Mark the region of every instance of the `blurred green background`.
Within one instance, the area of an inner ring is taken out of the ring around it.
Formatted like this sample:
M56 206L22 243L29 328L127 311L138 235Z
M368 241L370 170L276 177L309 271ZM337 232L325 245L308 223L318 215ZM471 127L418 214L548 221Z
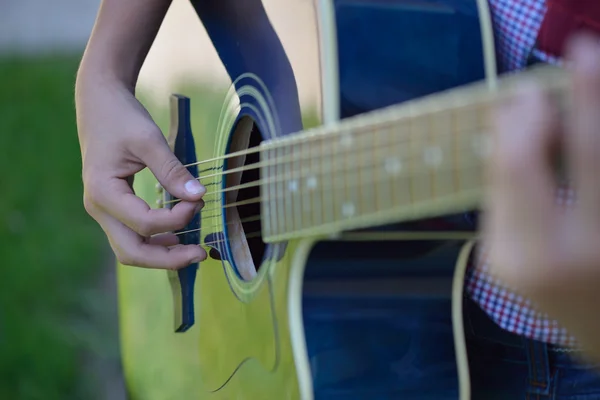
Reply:
M119 344L115 261L101 229L85 211L82 202L81 159L75 120L74 91L76 73L85 44L92 28L100 0L57 0L51 3L40 0L20 0L1 7L0 14L0 223L0 382L0 400L105 400L126 399L122 375ZM163 129L168 125L168 114L150 103L151 112L157 115ZM165 79L157 79L155 74L145 81L167 81L165 72L161 71Z
M93 220L87 216L82 205L81 165L73 102L74 81L80 54L41 57L6 55L0 60L0 162L2 194L0 198L0 247L2 276L0 295L0 399L74 399L93 398L91 394L99 394L108 375L118 379L118 351L113 262L103 235Z
M115 261L102 231L84 210L82 202L81 159L76 127L73 91L80 54L37 57L9 56L0 60L0 75L11 79L3 79L0 94L0 166L5 173L1 175L4 190L0 200L0 220L4 229L0 229L0 253L3 257L3 276L0 294L0 399L38 400L71 399L122 399L125 393L119 356L115 271ZM188 86L178 91L193 98L194 113L192 123L195 129L215 130L217 126L206 126L206 113L219 113L221 105L216 93L203 86ZM166 134L168 127L168 110L147 101L142 93L139 97ZM209 149L213 143L204 143Z
M0 75L11 79L3 79L0 94L0 163L3 194L0 198L0 253L2 257L2 289L0 293L0 399L19 399L36 400L110 398L123 393L119 360L114 260L102 231L86 213L82 204L81 160L75 121L73 90L80 54L71 55L36 57L10 56L0 60ZM218 113L221 104L209 100L212 93L193 88L183 92L198 100L193 108ZM166 130L168 123L167 109L155 108L152 113L161 127ZM195 113L195 126L201 125L202 117Z

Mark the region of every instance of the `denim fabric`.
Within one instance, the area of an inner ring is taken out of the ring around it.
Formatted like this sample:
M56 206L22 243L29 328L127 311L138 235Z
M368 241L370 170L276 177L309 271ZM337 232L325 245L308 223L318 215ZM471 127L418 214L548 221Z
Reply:
M304 302L305 328L316 399L331 400L458 400L450 307L450 302L442 299L396 298L383 296L375 299L348 298L344 299L306 298ZM464 313L473 400L585 400L600 399L600 374L593 368L600 366L582 365L574 360L574 353L515 335L501 329L471 299L465 298Z
M382 296L378 298L305 298L303 306L304 310L307 348L311 365L316 400L454 400L458 398L452 328L450 320L450 302L445 300L411 299Z
M472 388L472 400L479 400L585 400L600 399L600 365L587 365L577 361L577 353L540 342L523 338L501 329L471 300L465 299L464 315Z

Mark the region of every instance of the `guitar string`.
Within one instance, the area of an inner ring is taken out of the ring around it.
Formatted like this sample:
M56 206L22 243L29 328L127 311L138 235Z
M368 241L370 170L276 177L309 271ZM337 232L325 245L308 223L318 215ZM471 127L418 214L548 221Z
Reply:
M263 167L275 167L284 165L288 162L306 161L322 157L322 156L336 153L335 144L337 143L327 143L329 149L333 150L327 154L321 154L320 157L313 157L309 154L307 157L303 156L297 158L293 158L293 154L291 158L286 155L282 157L278 157L264 161L253 163L239 167L233 168L220 173L216 173L200 176L196 178L197 180L215 177L220 177L225 175L257 169ZM373 130L359 132L359 135L376 132L374 128ZM282 147L283 149L293 153L294 147ZM405 139L400 141L403 142L409 141L411 139ZM323 139L330 139L330 137L323 137ZM297 143L299 146L305 143ZM205 170L216 169L216 168L205 169ZM257 146L253 148L258 148L261 146Z
M347 134L354 135L359 138L365 138L369 132L376 134L368 136L368 144L373 142L373 138L385 132L398 131L405 134L408 129L408 136L403 135L399 140L393 140L395 135L388 135L381 145L383 147L390 145L400 145L406 142L411 142L416 135L413 128L417 123L421 127L418 137L431 136L425 134L433 132L431 128L435 125L451 122L453 129L442 134L444 136L450 136L455 140L464 140L473 139L464 137L466 133L481 131L483 127L481 121L486 118L483 112L469 117L469 125L475 125L468 128L456 129L459 118L454 114L447 115L449 110L441 108L433 101L430 105L429 113L403 121L408 123L408 127L399 127L397 121L386 121L373 124L365 130L359 131L342 130L334 131L329 135L325 134L313 136L303 137L296 144L294 142L295 138L281 140L282 146L271 148L264 148L257 146L251 149L251 153L258 152L262 150L269 151L275 150L277 156L280 148L292 155L285 156L246 165L222 172L197 177L198 180L214 177L220 177L224 175L252 170L259 168L273 166L284 166L289 163L312 160L316 158L321 159L325 156L335 154L335 143L331 142L326 143L329 152L324 152L313 158L309 152L307 157L301 150L299 158L294 150L300 146L312 144L308 142L313 139L328 140L333 136L337 138ZM220 193L260 185L261 181L254 181L254 184L245 184L224 189ZM448 116L450 121L439 121L439 114ZM486 110L485 106L479 103L474 105L477 109ZM454 106L454 112L461 107L469 107L461 103L460 107ZM239 156L243 151L230 154ZM172 200L164 204L178 201ZM437 113L438 119L433 119ZM294 143L297 147L291 147ZM371 146L372 150L377 146ZM425 119L420 122L419 118ZM321 141L321 150L323 144Z
M197 232L201 232L205 229L209 230L221 227L221 225L226 226L235 225L233 224L261 221L260 215L256 215L247 218L241 219L238 221L221 224L215 224L215 225L182 231L175 233L176 236ZM203 219L207 219L209 220L220 217L216 215L202 218Z
M520 76L512 74L501 78L499 83L503 85L491 93L485 82L477 82L473 84L455 88L445 93L439 93L435 96L420 98L397 105L395 109L381 109L353 117L347 118L339 122L336 127L324 126L302 130L280 140L269 142L268 149L275 150L289 145L289 141L296 140L300 143L323 137L345 134L344 128L351 129L357 126L363 127L365 120L374 119L379 113L384 115L379 122L373 124L397 124L405 122L409 123L416 118L431 118L433 114L446 112L456 113L459 108L475 107L474 114L477 108L481 108L494 102L506 99L513 95L522 77L533 73L523 71ZM566 73L557 77L554 73L554 69L538 67L537 71L542 72L532 76L545 79L539 82L547 92L565 89L565 83L568 82ZM261 151L262 145L251 148L185 165L186 167L204 164L255 153ZM397 120L398 116L407 118L405 120ZM451 105L442 104L442 100Z
M270 197L266 196L260 197L256 197L228 204L227 205L214 208L203 209L202 212L211 212L216 211L218 212L231 207L243 205L254 204L273 199L279 199L289 197L284 193L280 196ZM357 168L365 167L372 170L379 165L367 162L365 165L359 164L360 165L354 164L349 167L344 162L342 168L335 168L319 175L334 175L335 172L345 171ZM335 192L340 189L346 189L355 187L356 185L352 185L344 184L346 185L333 186L329 188L323 188L320 192L321 196L328 192ZM416 175L412 170L412 179L421 174L430 174L434 172L430 166L425 168L419 168ZM247 222L261 220L260 215L256 215L245 219L239 222ZM280 174L281 179L275 181L279 182L290 179L287 175L298 171L294 171ZM177 233L178 236L186 233L199 232L208 227L201 228ZM391 178L388 176L382 177L377 175L377 179L370 180L374 183ZM262 182L259 180L248 183L251 184L243 187L253 187L257 186ZM211 195L215 196L226 191L225 189L224 191L208 192L204 196L209 196ZM204 219L213 219L222 217L222 214L218 213L215 215L202 218ZM453 167L444 171L449 174L460 167ZM384 145L380 146L373 146L373 150L387 146ZM205 200L205 203L216 202L219 200ZM299 179L307 176L314 176L315 174L301 175ZM471 165L462 165L461 168L471 168ZM221 224L217 224L207 228L213 228L221 226ZM236 222L224 223L225 226L232 224ZM364 168L357 175L364 174ZM344 154L347 160L348 154ZM314 158L323 158L319 156ZM359 157L362 159L366 157ZM238 186L242 187L243 185Z
M204 194L203 199L212 196L216 196L230 191L258 187L265 184L278 184L292 179L297 180L302 180L308 177L317 177L321 178L329 176L334 178L336 174L346 173L355 169L358 174L364 173L364 169L370 169L385 168L385 159L393 157L400 163L407 162L411 165L416 158L420 159L424 156L417 156L410 150L400 150L400 155L395 152L388 156L389 153L383 154L379 154L380 161L384 161L384 164L373 162L373 156L362 156L364 149L358 149L358 145L354 151L341 155L345 158L356 155L362 161L348 166L346 162L337 165L333 168L326 171L311 171L309 167L305 167L295 168L291 171L286 171L269 178L264 178L220 190L210 191ZM457 157L464 152L465 146L456 146L465 143L457 143L457 139L452 139L452 153ZM326 163L321 160L326 156L320 154L311 158L311 161L318 160L320 168ZM404 177L410 179L414 173L416 168L412 168L409 174L404 174L395 177L400 178ZM257 197L265 200L274 200L281 197L270 197L264 195ZM162 203L166 204L180 203L181 199L174 199ZM418 173L422 170L433 172L432 167L419 168L415 171ZM378 148L388 148L390 145L385 145L372 147L373 152ZM205 203L214 202L217 200L205 200ZM469 145L473 146L475 143L471 140ZM303 194L308 194L313 192L309 190ZM207 209L206 211L213 211L216 209ZM236 203L234 205L244 205L245 203L240 204ZM292 167L291 163L286 166ZM200 177L199 180L204 179L204 177ZM336 153L329 153L330 156ZM302 174L295 174L300 171ZM469 152L473 152L473 147ZM327 162L332 164L332 160ZM430 148L437 146L428 146Z
M235 206L251 204L262 201L277 200L288 197L289 193L284 193L280 196L271 196L265 195L256 197L238 202L230 203L229 206ZM357 167L356 164L349 167L333 169L325 172L312 174L305 174L298 177L298 180L311 176L319 176L317 177L331 176L333 179L336 172L346 171ZM417 169L412 168L410 174L394 175L397 178L414 179L420 175L425 171L432 174L435 170L431 167L421 167ZM478 168L482 166L478 163L471 165L463 164L460 166L455 166L445 170L446 173L450 173L459 169L470 168ZM379 165L367 163L367 164L359 166L363 169L357 169L359 174L365 174L364 169L374 169L381 166ZM290 179L289 172L277 175L282 178L274 182L282 182ZM302 189L305 195L320 191L316 190L308 190ZM260 185L260 180L252 181L253 185L248 187L255 187ZM209 192L204 196L217 196L220 192ZM219 198L211 200L205 200L205 204L210 203L219 202ZM221 207L202 210L206 212L219 210ZM377 180L372 180L369 182L377 182L389 178L386 176ZM347 185L340 185L334 189L344 189ZM177 202L181 201L179 198L170 202ZM279 192L281 192L280 188L274 188Z
M223 207L219 207L212 210L203 210L204 212L216 210L221 210L224 208L246 204L251 204L255 203L260 202L267 199L266 197L262 198L258 196L257 198L249 199L243 201L230 204ZM236 189L236 187L232 187L225 190L214 192L207 192L204 196L215 195L228 191ZM240 223L253 221L260 220L260 215L255 216L247 218L239 221ZM255 184L249 186L239 185L237 189L251 187L257 186L261 184L261 180L250 182ZM260 163L256 163L245 166L241 169L243 171L245 167L249 170L258 168ZM212 244L221 243L225 241L224 239L205 243L199 245L206 246ZM231 157L220 157L223 159L237 156L242 155L243 152L236 152L238 153L233 153L229 155ZM261 235L261 232L253 232L246 235L247 238L251 238L255 235ZM210 176L221 176L229 173L240 172L238 171L229 170L231 171L220 174L215 174ZM200 231L201 229L193 230L178 233L178 236L182 234L196 231ZM333 132L338 136L342 136L341 135L348 132L341 131L337 132ZM201 164L203 163L218 160L214 159L212 160L208 160L202 161L195 164ZM253 152L260 151L261 147L254 148L254 151L247 152L246 154ZM204 171L219 169L219 167L213 167L211 168L204 169ZM203 218L217 218L223 215L215 215L208 217ZM235 222L223 224L226 226L233 224ZM220 226L220 224L212 226L208 228L212 228ZM321 160L324 156L320 153L319 157ZM208 177L206 176L202 177L198 177L198 180ZM338 188L330 188L330 191L334 191ZM294 160L293 158L289 160L292 162L299 160L298 159ZM275 159L275 164L282 159ZM289 172L281 175L281 176L286 175L290 175L290 172ZM428 172L430 173L433 171L429 167ZM206 186L210 185L214 185L216 183L211 183L206 185ZM375 168L375 166L371 164L370 168ZM336 172L336 170L328 171L328 173L332 172ZM373 181L375 182L383 179L378 179ZM346 185L341 188L347 188L348 185ZM305 143L299 142L298 144L301 145ZM273 149L277 150L277 147L268 150L273 150ZM383 144L384 148L388 142ZM293 152L294 154L294 149L291 150L293 156ZM379 126L377 128L381 129L383 127ZM346 170L350 168L345 168L341 170ZM281 198L278 195L276 198L277 199ZM411 137L407 138L410 142ZM307 139L311 139L315 137L310 137ZM372 146L375 147L383 147L381 146ZM346 158L349 154L345 154ZM289 142L284 144L289 145ZM351 166L356 168L356 165ZM323 189L320 193L323 194ZM370 136L369 139L373 139ZM453 123L455 120L453 118ZM453 137L454 141L456 139ZM249 169L248 167L253 167ZM325 175L324 173L320 175ZM286 195L282 197L287 197ZM325 139L326 137L321 138ZM322 150L322 145L321 148ZM272 165L274 164L269 164ZM279 181L281 180L276 180Z
M243 205L260 203L265 200L260 197L253 198L225 205L225 206L212 209L208 210L201 210L204 212L213 211L217 210L218 211L239 205ZM221 224L217 224L212 226L202 228L194 229L176 233L176 235L180 235L188 233L199 232L206 228L217 228L221 226ZM261 220L261 215L254 215L241 220L239 222L249 222ZM327 192L334 192L334 193L343 188L347 188L348 186L334 186L326 189ZM207 219L221 218L223 214L217 214L207 217L202 218ZM226 226L237 223L238 222L233 222L222 224ZM378 182L387 179L387 176L386 178L375 180L372 182ZM450 193L446 196L451 196L455 195L454 193ZM408 202L407 206L411 206L413 204ZM350 185L354 188L359 185ZM431 171L427 171L426 174L432 173ZM284 198L288 196L283 196L278 198ZM324 194L324 191L320 192ZM390 190L391 193L393 190Z
M262 231L256 231L243 235L246 239L262 237ZM229 239L225 238L224 239L216 240L198 244L201 246L208 246L213 244L222 243L226 242ZM247 218L238 222L247 222L261 220L260 216L258 215L256 216ZM179 235L196 232L200 232L205 228L195 229L177 233L174 235ZM213 226L210 228L221 227L221 223ZM225 226L235 224L236 222L229 223L223 224ZM209 218L215 218L220 217L216 215ZM212 232L208 234L214 234L220 232ZM452 197L452 194L447 195ZM222 208L228 208L226 206ZM334 191L334 189L331 190Z
M224 155L183 165L186 167L195 166L203 164L215 162L256 153L265 150L273 150L284 149L292 144L302 144L321 139L328 139L337 136L341 136L347 133L356 133L369 132L382 126L397 126L400 124L411 124L416 119L428 119L439 113L455 113L458 109L476 106L472 113L477 115L476 108L483 108L484 104L480 102L474 102L477 104L467 104L461 103L453 109L441 109L437 107L435 101L430 104L426 104L427 107L423 107L424 112L411 110L411 104L405 104L396 113L407 119L394 120L394 117L387 117L373 123L370 127L364 126L363 118L368 119L375 118L369 114L365 114L343 120L334 127L328 126L321 126L295 132L288 136L281 137L269 142L267 146L256 146ZM367 129L367 131L356 132L357 129ZM408 110L408 115L402 114Z
M417 133L411 128L415 125L426 125L430 128L437 123L427 120L417 122L413 120L409 123L410 128L402 127L392 122L385 124L377 124L365 130L358 131L339 131L332 135L325 135L309 137L315 141L299 141L296 143L284 143L287 145L275 148L264 148L260 146L256 146L250 149L255 149L252 153L263 151L276 152L276 158L258 162L230 169L223 172L210 174L197 177L198 180L226 175L255 169L264 167L279 166L284 165L289 162L308 161L328 155L337 153L336 147L339 143L332 141L332 136L336 139L341 139L345 135L350 135L362 138L368 136L369 141L376 135L380 135L384 133L398 132L402 135L400 140L393 140L394 134L389 135L385 138L392 138L383 143L382 147L393 144L400 145L411 141L414 136L424 136L429 133L431 129L422 129ZM304 145L322 145L317 139L324 141L330 140L326 143L326 150L332 150L325 154L321 154L317 157L312 157L310 153L307 155L301 153L299 157L294 154L297 148ZM482 126L478 125L466 129L454 130L440 134L442 136L456 136L460 137L465 134L470 132L482 130ZM280 149L289 153L292 153L290 158L287 154L282 157L277 157ZM217 168L213 167L204 169L198 172L209 171L222 168L222 165ZM458 125L456 117L450 117L450 121L454 126ZM480 117L473 117L472 121L479 122ZM193 163L184 166L192 166L197 164ZM437 125L442 124L438 121Z
M214 247L211 245L217 244L224 243L228 240L226 239L218 239L220 240L216 240L198 244L201 247ZM261 237L261 232L259 231L257 232L252 232L248 234L243 235L246 239L259 238Z

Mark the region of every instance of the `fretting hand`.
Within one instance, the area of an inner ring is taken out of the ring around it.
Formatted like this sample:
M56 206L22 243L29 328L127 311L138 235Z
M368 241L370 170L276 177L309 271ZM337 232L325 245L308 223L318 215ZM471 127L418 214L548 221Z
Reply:
M484 239L490 251L491 272L511 289L516 290L533 301L539 309L556 319L576 337L587 354L600 360L600 319L597 308L600 303L600 151L600 47L597 39L585 36L572 41L568 48L567 59L572 62L573 79L571 87L573 103L572 113L560 121L551 101L535 86L523 88L522 92L513 102L500 106L495 117L495 151L489 170L491 187L487 195L484 223ZM566 174L577 192L577 202L571 209L555 202L556 184L553 157L559 149L565 157Z

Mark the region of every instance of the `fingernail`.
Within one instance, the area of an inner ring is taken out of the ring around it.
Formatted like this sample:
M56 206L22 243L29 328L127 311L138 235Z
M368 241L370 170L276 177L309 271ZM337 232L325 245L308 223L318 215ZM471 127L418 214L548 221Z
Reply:
M200 182L194 179L185 183L185 187L186 191L190 194L196 195L197 194L203 193L205 189L204 188L200 183Z
M202 209L204 206L204 202L202 201L196 206L195 211L195 213L199 213Z

